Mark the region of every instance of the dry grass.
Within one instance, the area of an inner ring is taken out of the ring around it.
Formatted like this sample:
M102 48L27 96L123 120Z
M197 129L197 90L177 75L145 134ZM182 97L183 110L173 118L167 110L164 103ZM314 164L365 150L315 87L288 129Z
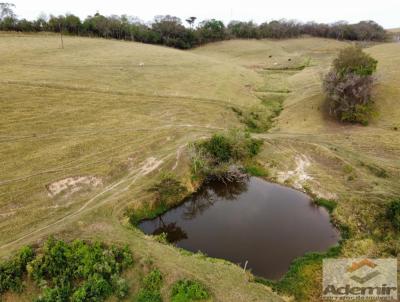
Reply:
M189 178L189 168L184 148L187 143L221 129L243 126L229 107L250 108L260 104L260 97L267 95L284 95L284 109L270 134L258 134L266 140L266 147L258 160L271 169L272 177L278 173L296 169L296 156L306 156L312 164L305 170L311 177L303 186L320 195L337 197L339 205L335 213L337 219L349 225L357 234L345 247L345 252L352 255L369 234L379 234L384 228L377 220L381 205L400 192L400 146L399 131L393 130L400 125L400 108L396 103L400 99L399 44L385 44L372 47L366 50L379 60L378 83L375 98L380 116L367 127L338 124L324 115L321 76L328 68L333 57L346 43L322 39L298 39L279 41L229 41L212 44L187 52L161 47L121 41L65 37L65 49L59 49L58 36L0 34L0 160L1 164L0 189L0 256L6 256L23 244L39 242L47 235L55 233L66 238L82 237L130 244L138 258L149 259L167 275L167 284L183 276L195 277L209 286L218 301L271 301L279 298L262 285L248 282L248 276L239 267L220 261L212 261L198 255L187 255L170 246L163 245L127 226L123 214L126 207L148 202L146 190L161 171L172 171L187 183ZM53 182L76 176L93 176L102 181L102 186L87 186L72 194L58 194L51 198L46 187ZM386 247L380 241L372 241L370 253L381 254L387 253ZM370 165L384 168L390 177L380 178L371 171ZM350 181L346 166L351 166L354 179Z

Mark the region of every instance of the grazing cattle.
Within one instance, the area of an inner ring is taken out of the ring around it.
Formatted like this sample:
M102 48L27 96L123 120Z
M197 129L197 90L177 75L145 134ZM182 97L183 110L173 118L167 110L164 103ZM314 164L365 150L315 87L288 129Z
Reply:
M144 67L144 63L142 62L140 62L139 65L139 67Z

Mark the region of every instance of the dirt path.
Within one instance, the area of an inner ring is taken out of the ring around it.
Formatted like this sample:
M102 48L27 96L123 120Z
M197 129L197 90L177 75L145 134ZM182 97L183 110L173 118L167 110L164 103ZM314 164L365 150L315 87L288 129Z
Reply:
M176 153L171 153L166 156L158 160L154 157L150 157L145 160L138 168L130 172L127 176L115 183L108 186L103 190L91 198L81 207L77 210L62 217L56 221L48 224L32 231L14 240L0 246L0 250L3 250L9 247L35 235L39 234L46 230L59 224L65 222L69 219L76 217L81 214L89 210L100 206L105 204L112 197L122 191L136 182L140 178L150 173L159 167L169 157L174 155ZM114 191L112 194L94 205L94 202L108 193ZM128 185L118 188L124 184Z

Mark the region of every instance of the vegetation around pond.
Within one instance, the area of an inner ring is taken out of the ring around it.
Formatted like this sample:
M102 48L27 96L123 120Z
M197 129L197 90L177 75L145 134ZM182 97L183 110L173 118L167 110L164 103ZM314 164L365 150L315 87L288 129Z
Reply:
M126 213L129 218L129 222L133 225L137 225L140 220L147 219L151 219L158 216L164 212L169 208L179 202L185 196L187 192L187 188L172 174L168 173L161 176L161 179L159 180L148 189L148 192L154 193L154 198L138 209L128 209Z
M194 143L191 147L192 169L194 175L204 179L217 179L223 181L239 181L246 178L246 172L243 165L244 161L251 159L260 152L262 144L262 140L252 138L249 133L237 130L232 130L226 133L219 133L215 134L209 139Z

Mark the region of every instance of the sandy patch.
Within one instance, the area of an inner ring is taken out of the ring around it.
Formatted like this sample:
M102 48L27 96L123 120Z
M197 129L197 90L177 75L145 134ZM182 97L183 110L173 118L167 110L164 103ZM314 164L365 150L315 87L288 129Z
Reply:
M70 177L52 183L47 186L48 194L51 198L61 193L65 193L70 195L83 189L89 187L98 187L103 184L101 178L93 176L78 176L74 177Z
M181 146L177 149L176 156L176 160L174 166L173 165L172 170L175 170L178 166L180 157L186 145L186 144Z
M15 215L16 213L15 209L14 211L12 211L0 213L0 218L4 218Z
M140 174L142 175L146 175L150 173L159 167L163 162L162 160L158 160L154 157L150 157L146 159L144 163L140 169Z
M310 160L306 157L306 156L302 155L300 156L296 156L295 160L296 162L296 168L293 170L286 171L282 172L278 172L278 181L282 183L283 183L289 180L292 181L294 187L298 189L302 189L305 182L309 180L312 180L313 178L307 174L306 170L311 164Z

